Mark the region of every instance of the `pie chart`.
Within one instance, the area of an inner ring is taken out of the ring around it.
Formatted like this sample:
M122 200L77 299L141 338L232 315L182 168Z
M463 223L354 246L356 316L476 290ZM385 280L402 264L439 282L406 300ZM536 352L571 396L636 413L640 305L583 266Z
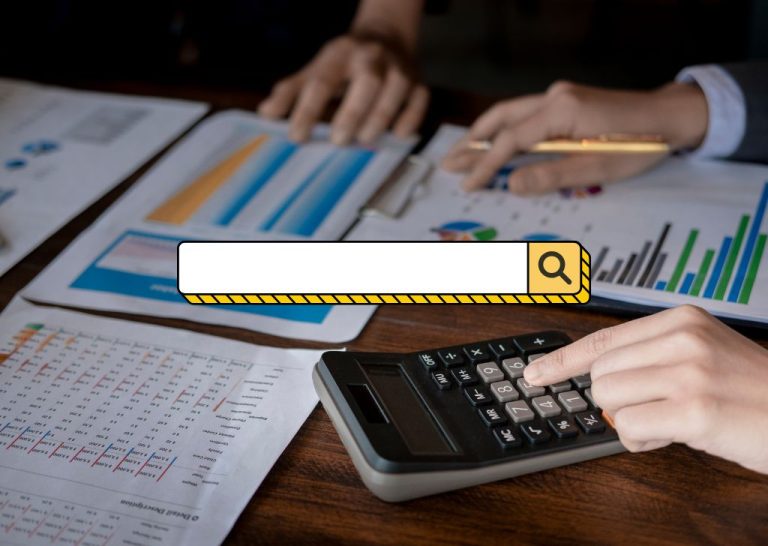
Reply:
M446 223L438 227L432 228L433 232L437 233L441 240L446 241L489 241L495 239L498 233L496 228L474 221L465 221L454 221Z

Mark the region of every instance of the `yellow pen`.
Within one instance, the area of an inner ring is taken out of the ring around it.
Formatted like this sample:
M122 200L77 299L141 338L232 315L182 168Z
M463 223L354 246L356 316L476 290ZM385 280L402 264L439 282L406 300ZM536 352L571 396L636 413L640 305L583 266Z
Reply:
M556 139L543 141L536 144L527 152L531 153L604 153L659 154L668 153L672 150L660 135L642 135L608 134L593 138L573 139ZM467 147L472 150L481 151L489 151L494 143L486 140L473 140L468 143Z

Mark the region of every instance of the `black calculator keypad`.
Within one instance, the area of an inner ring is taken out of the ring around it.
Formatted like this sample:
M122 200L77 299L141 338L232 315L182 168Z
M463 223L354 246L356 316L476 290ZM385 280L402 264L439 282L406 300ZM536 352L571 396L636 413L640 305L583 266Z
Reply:
M419 353L415 355L424 373L428 373L436 390L447 391L457 384L464 402L453 402L459 394L447 393L439 395L449 401L450 412L474 412L475 418L465 418L477 423L477 431L473 433L493 437L499 453L510 454L527 453L531 450L547 450L554 447L580 444L579 438L594 440L610 429L591 397L591 381L588 373L549 387L532 386L524 380L523 371L530 362L571 342L560 332L545 332Z

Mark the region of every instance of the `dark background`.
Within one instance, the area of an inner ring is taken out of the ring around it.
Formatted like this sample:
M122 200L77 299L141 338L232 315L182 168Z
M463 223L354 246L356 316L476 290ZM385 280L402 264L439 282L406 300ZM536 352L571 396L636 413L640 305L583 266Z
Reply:
M433 86L492 95L506 95L541 89L553 80L563 78L609 86L650 87L671 79L683 65L768 56L768 0L443 0L435 3L423 22L422 63L426 81ZM43 0L5 2L0 17L0 75L82 85L111 80L132 80L217 86L235 86L264 91L275 78L299 68L326 39L345 32L357 3L353 0L269 0L167 1Z

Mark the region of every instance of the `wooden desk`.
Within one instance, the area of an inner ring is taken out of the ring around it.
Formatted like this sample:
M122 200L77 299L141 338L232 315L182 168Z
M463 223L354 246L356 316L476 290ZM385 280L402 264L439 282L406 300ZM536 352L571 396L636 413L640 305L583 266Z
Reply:
M492 545L516 543L567 544L580 543L697 543L765 544L768 540L768 477L679 445L644 454L625 454L397 505L380 502L365 489L323 409L315 410L244 511L225 543L230 545L271 544L467 544ZM618 323L618 318L574 308L510 306L403 306L382 306L357 340L348 345L352 350L409 351L545 329L562 329L576 339L594 330ZM4 305L146 169L135 175L64 228L3 277L0 286L0 307ZM222 107L253 108L258 98L252 94L192 89L171 89L125 84L100 89L203 99ZM300 343L248 331L142 316L146 322L180 327L240 340L267 345L321 347L318 343ZM434 114L467 123L488 101L457 101L455 95L438 95ZM126 318L115 312L102 314Z

